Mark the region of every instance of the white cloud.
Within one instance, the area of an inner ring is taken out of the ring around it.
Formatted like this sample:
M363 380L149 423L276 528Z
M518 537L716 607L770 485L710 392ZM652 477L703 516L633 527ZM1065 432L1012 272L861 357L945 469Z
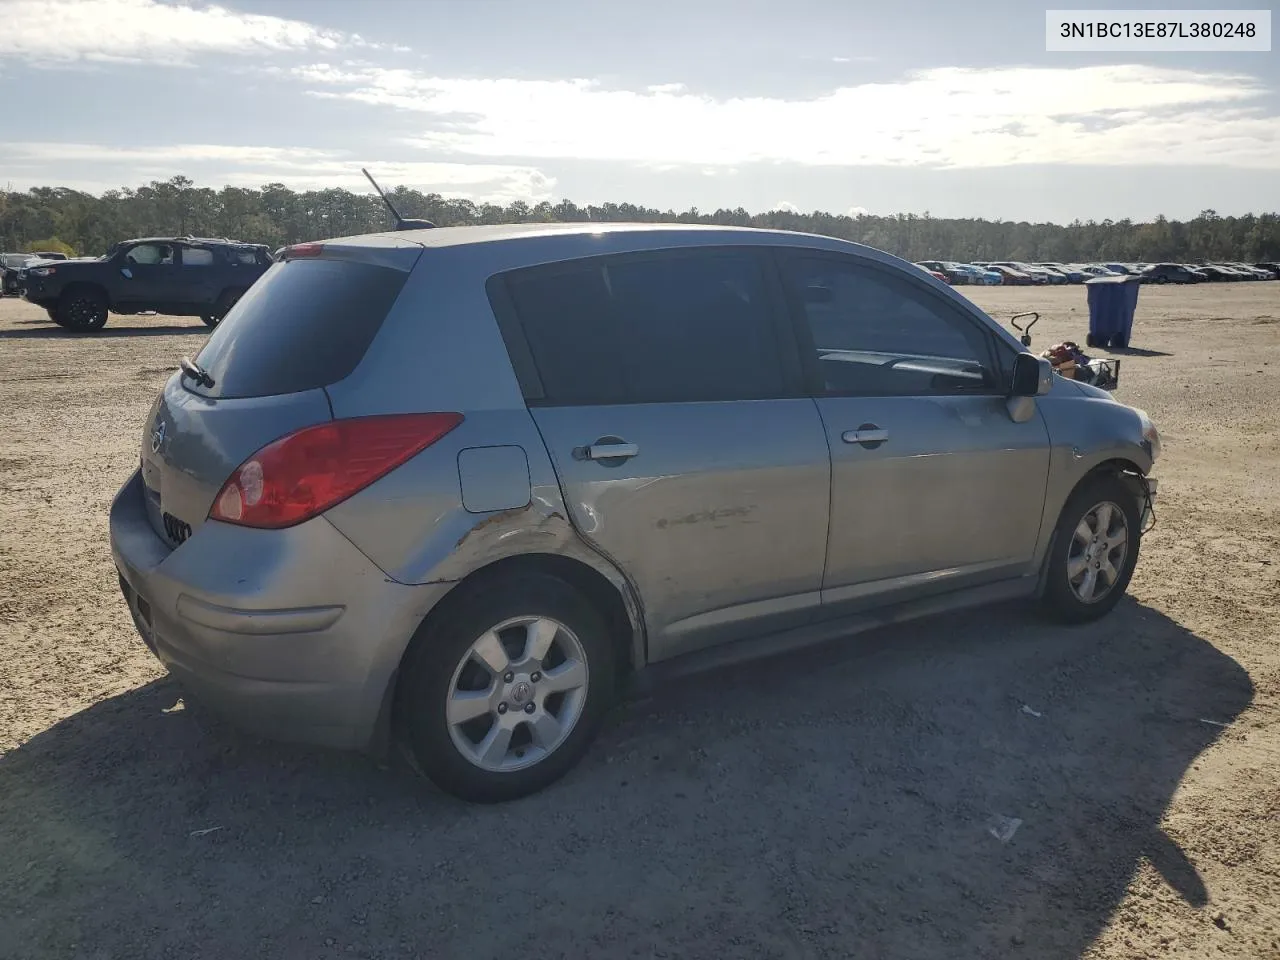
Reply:
M192 144L123 147L86 143L25 142L0 145L0 162L19 189L48 182L42 171L55 164L67 174L57 178L60 185L94 192L153 179L166 179L181 173L192 177L200 185L259 187L268 182L281 182L297 190L343 188L358 192L372 192L360 169L367 166L385 188L403 186L452 197L505 204L518 199L535 202L552 199L556 181L535 167L501 163L423 162L390 162L362 159L341 152L306 148Z
M796 204L789 201L784 200L776 203L772 209L779 211L793 213L799 213L799 209Z
M250 14L202 3L149 0L8 0L0 11L0 57L17 57L45 65L78 61L113 63L187 63L192 54L209 53L256 55L293 51L335 51L342 47L366 45L358 36L324 29L302 21L266 15Z
M587 79L543 80L447 78L404 69L336 66L322 63L294 69L315 96L348 99L432 116L416 145L436 152L495 158L550 158L723 166L754 162L785 162L812 165L894 165L948 167L985 167L1018 164L1212 164L1269 169L1280 167L1280 119L1258 105L1267 88L1249 76L1134 65L1058 68L931 69L913 73L900 80L843 87L811 100L761 97L716 99L671 83L638 91L607 89Z
M850 207L849 207L846 213L849 217L855 217L864 216L869 213L868 209L862 206L855 205Z

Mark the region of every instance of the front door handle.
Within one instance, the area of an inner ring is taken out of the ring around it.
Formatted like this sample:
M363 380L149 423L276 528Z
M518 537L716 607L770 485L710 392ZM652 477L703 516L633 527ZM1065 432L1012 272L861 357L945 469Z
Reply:
M594 460L627 459L637 456L639 452L638 444L622 442L598 442L586 447L586 455L588 459Z
M856 430L845 431L842 435L842 440L846 443L857 443L872 450L889 439L889 431L872 424L864 424Z

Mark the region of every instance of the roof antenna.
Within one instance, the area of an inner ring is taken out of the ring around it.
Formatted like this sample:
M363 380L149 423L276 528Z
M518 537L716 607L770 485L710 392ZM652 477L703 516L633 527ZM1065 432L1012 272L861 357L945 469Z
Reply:
M434 228L435 224L429 221L421 219L407 219L402 217L382 190L367 169L361 168L364 174L373 186L395 220L397 230L409 230Z

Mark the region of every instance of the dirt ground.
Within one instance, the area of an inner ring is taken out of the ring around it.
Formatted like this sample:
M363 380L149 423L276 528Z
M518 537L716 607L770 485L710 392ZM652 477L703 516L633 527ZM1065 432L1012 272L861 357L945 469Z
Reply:
M147 406L180 355L196 353L207 331L198 320L114 317L100 336L68 336L23 301L0 300L0 958L499 957L951 958L1192 957L1280 958L1280 320L1280 282L1143 290L1119 396L1149 411L1164 434L1157 528L1147 537L1129 598L1104 623L1079 630L1049 625L1020 605L925 621L683 684L621 709L579 769L549 791L520 803L488 808L458 804L404 773L366 759L253 741L182 698L133 633L112 569L105 525L110 498L136 462ZM1085 292L986 288L972 295L998 319L1031 307L1044 311L1037 346L1086 333ZM1011 839L994 835L1020 819Z

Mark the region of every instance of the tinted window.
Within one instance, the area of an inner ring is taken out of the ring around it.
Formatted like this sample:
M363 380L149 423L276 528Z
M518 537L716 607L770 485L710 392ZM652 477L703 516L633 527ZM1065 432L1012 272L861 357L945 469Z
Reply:
M596 259L574 267L539 268L510 275L507 285L542 383L547 404L635 403L761 399L786 395L773 319L758 259L749 252L705 252Z
M217 397L247 397L289 393L325 386L348 376L364 355L407 279L408 273L388 267L338 260L295 260L275 264L246 293L213 332L196 359L215 381L214 387L199 391Z
M207 248L183 248L181 254L182 266L210 266L214 263L213 251Z
M991 370L990 336L952 306L901 275L851 262L824 259L786 258L783 271L793 301L800 307L817 356L817 365L826 393L874 396L904 396L988 391L998 378Z
M173 247L167 244L138 244L128 251L126 258L129 262L141 265L165 265L173 263Z

